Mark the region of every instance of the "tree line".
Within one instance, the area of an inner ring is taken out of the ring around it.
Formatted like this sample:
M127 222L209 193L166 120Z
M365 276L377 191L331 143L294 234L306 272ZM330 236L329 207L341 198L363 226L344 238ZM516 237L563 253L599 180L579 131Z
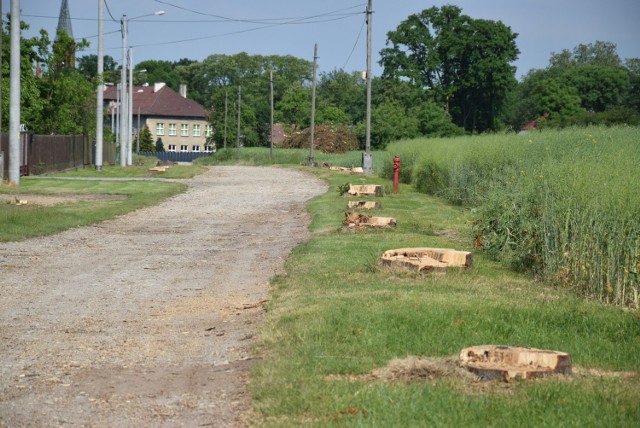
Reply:
M373 77L371 146L382 150L390 141L421 136L441 137L519 129L534 119L539 127L560 127L593 123L609 124L624 123L635 125L640 123L640 58L621 60L613 43L600 41L552 53L547 68L531 70L518 82L513 62L518 58L517 35L503 22L469 17L457 6L431 7L410 16L387 34L387 44L380 52L381 77ZM188 97L203 105L210 113L209 121L215 128L214 140L222 148L224 136L230 141L236 140L237 91L241 88L241 139L245 146L268 145L270 128L270 76L272 72L274 92L274 120L294 130L309 127L313 62L291 56L238 54L233 55L213 54L201 61L182 59L178 61L149 60L138 63L134 75L134 84L164 82L176 91L182 82L188 85ZM95 128L96 55L78 56L76 68L68 65L69 50L80 52L89 45L86 41L76 43L61 32L54 44L43 29L38 37L22 40L22 118L31 131L38 133L93 133ZM315 123L347 127L364 146L366 89L360 73L336 69L318 76ZM119 81L118 63L108 55L104 58L105 82ZM8 63L4 60L2 68L3 86L8 88ZM3 108L8 112L8 91L3 91ZM3 57L10 57L5 43ZM3 130L9 119L3 118Z

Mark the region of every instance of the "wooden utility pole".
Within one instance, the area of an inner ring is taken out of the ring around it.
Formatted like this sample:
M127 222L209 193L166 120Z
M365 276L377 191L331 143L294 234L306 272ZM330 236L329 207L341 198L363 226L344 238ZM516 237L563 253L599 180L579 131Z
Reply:
M371 63L372 59L372 0L368 0L367 15L367 59L366 82L366 127L365 134L366 150L363 156L363 170L366 175L371 175L373 171L373 160L370 152L371 130L371 113L372 75L371 77L372 69Z
M314 54L313 71L312 92L311 115L310 138L310 153L308 161L310 165L314 163L314 142L315 120L316 89L317 59L317 42L314 46Z

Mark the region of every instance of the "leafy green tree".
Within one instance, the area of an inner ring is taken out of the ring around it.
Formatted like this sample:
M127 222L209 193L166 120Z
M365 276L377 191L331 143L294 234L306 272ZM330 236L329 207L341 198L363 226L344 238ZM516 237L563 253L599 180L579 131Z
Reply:
M366 108L366 91L365 82L357 72L352 73L348 73L343 70L333 70L333 71L321 74L318 80L316 96L319 110L323 110L329 108L334 109L338 109L343 112L347 121L342 123L357 123L365 120Z
M95 54L89 54L77 58L77 70L83 75L88 78L95 78L97 74L97 60L98 56ZM105 81L113 81L114 73L113 73L117 68L117 63L114 58L109 55L105 55L103 58L103 72L105 76Z
M623 105L628 96L630 87L629 75L627 71L620 67L615 67L587 64L582 64L564 73L564 79L568 85L576 88L577 92L581 99L581 103L582 107L589 111L602 112L609 108L615 107Z
M560 121L565 120L585 110L581 106L581 100L575 88L565 84L557 79L549 78L540 81L534 86L532 96L537 117L548 114L551 120Z
M626 101L626 106L630 108L635 110L640 113L640 58L633 58L631 59L627 59L625 63L627 71L628 71L630 84L629 95Z
M549 63L549 69L553 69L562 70L577 66L586 64L599 66L616 68L622 66L622 62L617 52L617 48L614 43L602 41L596 41L595 44L580 44L571 51L565 49L558 53L552 53Z
M43 101L42 115L37 123L33 124L34 132L50 134L82 134L89 135L95 130L95 90L97 83L96 78L88 79L72 66L68 64L69 59L75 57L75 51L87 47L88 43L84 41L77 43L64 32L60 30L57 35L57 39L50 50L44 52L42 77L38 81L40 96Z
M396 77L406 79L411 83L429 91L434 103L445 105L456 123L469 131L482 131L496 129L498 116L502 113L508 90L516 84L515 68L509 64L516 60L519 52L515 44L516 34L499 21L473 19L461 13L461 9L456 6L444 6L440 9L433 7L411 16L387 35L387 47L381 51L381 63L384 67L383 77Z
M270 107L269 98L269 70L273 70L274 104L278 106L285 95L293 88L302 88L310 79L312 68L311 62L289 56L263 56L241 53L234 55L212 55L199 62L195 62L180 68L181 77L188 83L190 97L212 111L210 121L214 128L214 139L217 147L223 147L225 115L225 96L227 100L227 142L236 140L237 95L238 87L242 90L241 124L242 141L244 145L267 145L269 140ZM276 120L283 119L283 115L276 114ZM291 112L297 110L289 105Z

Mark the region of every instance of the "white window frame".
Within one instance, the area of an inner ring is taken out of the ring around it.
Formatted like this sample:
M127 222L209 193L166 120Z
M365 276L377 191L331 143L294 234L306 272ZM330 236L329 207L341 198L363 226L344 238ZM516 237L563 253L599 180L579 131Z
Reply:
M208 138L213 136L213 126L209 124L206 125L205 133L205 137L207 137Z
M187 124L181 124L181 131L180 136L183 137L188 137L189 135L189 125Z
M169 136L176 136L177 134L177 125L174 123L170 123L169 126Z
M199 124L193 124L192 130L193 128L193 137L200 137L201 135L201 125Z
M192 146L192 152L200 152L200 147L199 145L196 145Z
M186 152L190 151L188 149L188 145L181 145L180 152Z
M159 136L164 136L165 134L164 125L165 124L160 122L156 124L156 135Z
M174 144L169 144L168 147L168 151L171 152L176 152L176 145Z

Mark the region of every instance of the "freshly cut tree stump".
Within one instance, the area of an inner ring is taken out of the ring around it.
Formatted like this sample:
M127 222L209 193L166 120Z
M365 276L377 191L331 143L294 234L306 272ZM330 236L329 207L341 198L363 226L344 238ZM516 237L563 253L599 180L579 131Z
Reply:
M382 264L386 266L391 266L407 268L420 272L443 271L450 267L472 267L472 252L460 251L451 249L429 248L403 248L385 251L381 257Z
M365 226L374 227L391 227L395 228L397 226L397 222L396 218L384 217L380 217L370 216L358 213L349 212L345 212L345 219L342 225L349 228Z
M536 378L551 374L559 374L570 375L572 371L571 355L563 352L532 348L490 345L483 345L462 349L459 356L460 364L483 380L498 380L507 381L514 378L529 379Z
M383 190L381 185L351 185L350 183L348 193L351 196L382 196Z
M380 209L381 207L381 203L376 201L349 201L348 204L348 208L351 209L362 209L366 210L373 209Z
M363 168L361 167L354 167L346 168L348 167L329 166L328 168L333 171L346 172L344 173L355 174L363 174L364 172Z

